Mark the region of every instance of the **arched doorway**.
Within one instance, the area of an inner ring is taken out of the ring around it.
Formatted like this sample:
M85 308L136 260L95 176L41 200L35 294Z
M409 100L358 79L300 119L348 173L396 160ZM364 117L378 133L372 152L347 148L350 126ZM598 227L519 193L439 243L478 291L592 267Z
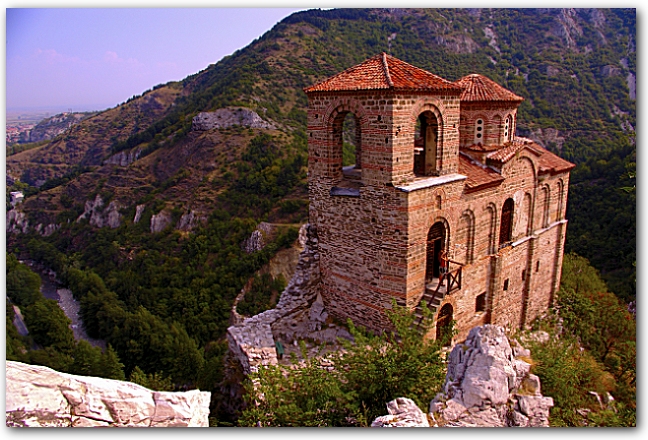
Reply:
M438 314L436 325L436 340L443 340L445 337L444 346L449 346L451 342L451 336L447 333L452 329L451 325L453 318L453 308L451 304L445 304L441 309Z
M446 236L445 225L441 222L437 222L430 228L427 239L426 260L426 281L430 281L435 278L438 278L440 273L440 260L439 256L441 251L445 249Z
M415 134L414 157L414 173L418 176L425 176L434 175L437 171L436 167L438 130L438 124L436 116L430 111L426 111L420 115L417 119Z

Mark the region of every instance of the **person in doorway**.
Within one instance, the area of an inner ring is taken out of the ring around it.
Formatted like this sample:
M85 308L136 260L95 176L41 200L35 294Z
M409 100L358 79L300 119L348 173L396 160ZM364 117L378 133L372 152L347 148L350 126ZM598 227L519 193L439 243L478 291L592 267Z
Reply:
M463 264L449 258L447 251L443 250L439 253L439 282L441 286L447 276L449 269L449 263L453 263L461 266ZM451 286L447 286L448 288Z
M447 256L447 252L443 249L439 254L439 271L440 275L439 278L439 284L442 285L446 277L446 275L448 271L449 263L449 259Z

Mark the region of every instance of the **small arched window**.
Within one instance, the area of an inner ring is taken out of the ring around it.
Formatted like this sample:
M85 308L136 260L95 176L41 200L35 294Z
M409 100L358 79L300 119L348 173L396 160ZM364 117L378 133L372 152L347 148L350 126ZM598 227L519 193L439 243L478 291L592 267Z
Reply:
M512 118L510 115L506 117L504 127L504 137L505 141L510 141L512 138Z
M474 143L477 144L483 144L484 140L484 120L480 118L476 120L475 125L475 139Z

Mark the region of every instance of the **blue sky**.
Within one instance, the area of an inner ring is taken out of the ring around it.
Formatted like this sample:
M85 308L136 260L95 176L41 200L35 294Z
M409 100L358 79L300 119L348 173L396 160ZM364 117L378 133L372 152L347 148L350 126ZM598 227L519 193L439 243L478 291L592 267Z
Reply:
M398 5L384 0L329 0L325 2L310 0L270 0L269 5L286 7L260 8L261 3L251 4L252 0L223 0L180 3L176 0L117 0L101 6L122 9L81 9L93 3L81 0L67 0L65 9L55 0L40 0L41 9L23 9L35 3L22 0L8 0L6 6L6 109L45 107L79 110L99 110L114 106L158 84L181 79L202 69L252 42L274 26L279 21L301 8L326 7L389 7ZM454 0L450 5L445 1L434 3L419 0L405 6L412 7L459 7L474 6L470 0ZM561 7L561 1L544 0L541 4L528 6ZM505 7L518 6L507 1L497 0L488 6ZM579 0L573 6L583 7ZM193 8L177 8L184 4Z
M6 108L29 107L60 107L78 110L101 109L114 106L158 84L181 79L202 69L252 42L298 8L287 8L93 9L6 9Z

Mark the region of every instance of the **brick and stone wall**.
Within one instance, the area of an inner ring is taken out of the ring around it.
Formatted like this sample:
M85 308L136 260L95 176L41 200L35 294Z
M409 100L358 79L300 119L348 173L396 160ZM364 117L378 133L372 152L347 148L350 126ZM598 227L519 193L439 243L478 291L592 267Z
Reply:
M351 318L355 323L377 330L389 325L384 312L393 302L413 309L418 305L425 291L429 252L428 233L436 223L446 232L444 246L451 259L463 264L461 289L446 296L438 308L451 303L460 338L473 326L492 323L515 329L526 325L546 310L559 283L566 223L564 218L568 172L549 174L539 159L543 153L513 141L519 102L461 103L458 91L378 89L313 91L307 93L309 101L308 120L310 223L318 230L322 297L328 311L339 319ZM469 150L489 173L499 173L503 179L480 189L469 188L466 183L467 176L459 174L459 147L473 145L476 119L482 119L485 151ZM342 167L342 130L344 118L349 111L356 116L356 163L354 169ZM425 158L423 171L414 169L416 125L421 114L434 133L422 143ZM499 240L503 206L510 198L514 204L510 239ZM477 296L487 294L485 310L476 310ZM505 148L503 155L490 159L488 154Z

